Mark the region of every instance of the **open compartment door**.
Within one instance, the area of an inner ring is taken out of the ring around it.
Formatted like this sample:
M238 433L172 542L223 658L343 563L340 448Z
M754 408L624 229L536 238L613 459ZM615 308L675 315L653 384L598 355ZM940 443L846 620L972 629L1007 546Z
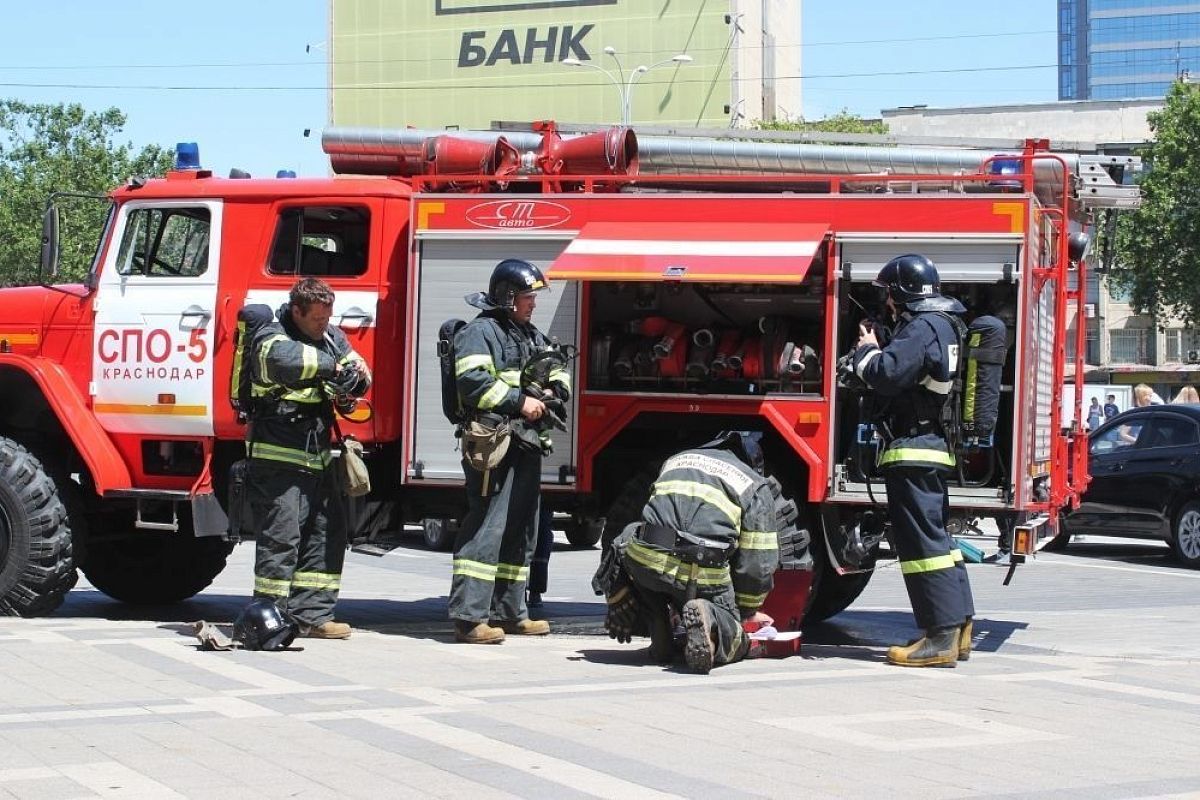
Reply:
M642 281L671 281L748 284L797 284L802 282L829 229L826 223L787 224L781 223L763 223L724 225L717 223L625 223L593 222L587 224L549 268L550 280Z

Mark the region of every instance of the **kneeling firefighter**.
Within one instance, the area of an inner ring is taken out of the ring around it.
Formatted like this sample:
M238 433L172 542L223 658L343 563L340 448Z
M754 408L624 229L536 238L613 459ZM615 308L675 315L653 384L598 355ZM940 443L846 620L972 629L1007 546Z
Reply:
M681 618L686 635L683 647L686 664L695 672L708 673L713 666L745 659L751 645L742 622L770 625L771 618L759 610L773 584L773 575L779 564L778 527L774 496L764 476L760 432L726 432L698 448L680 452L664 462L640 521L631 524L609 545L593 582L594 590L607 596L608 614L605 624L611 638L627 643L635 635L650 635L652 659L670 663L676 652L672 620Z
M974 606L965 565L945 526L948 507L947 477L956 462L947 437L947 425L965 328L957 316L966 310L957 300L942 296L937 268L922 255L904 255L887 262L873 283L887 292L886 307L897 323L890 342L881 349L875 331L863 324L852 359L853 369L869 388L888 401L876 422L887 443L878 463L884 477L893 539L918 627L925 635L905 646L892 646L887 653L888 662L904 666L952 666L969 657Z
M508 259L495 265L487 291L467 296L466 301L482 312L453 336L453 374L459 408L458 413L468 508L455 541L449 611L458 641L481 644L502 642L506 634L543 635L549 632L548 622L529 619L525 596L531 558L536 543L542 456L550 448L545 423L562 411L570 395L570 377L561 362L551 368L535 394L522 389L522 375L526 368L556 348L531 322L537 294L549 287L539 268L523 260Z

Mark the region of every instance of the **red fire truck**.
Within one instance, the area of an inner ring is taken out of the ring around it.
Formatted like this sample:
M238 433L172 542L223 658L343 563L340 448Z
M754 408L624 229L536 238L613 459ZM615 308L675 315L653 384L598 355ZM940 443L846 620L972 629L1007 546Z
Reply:
M938 263L945 292L1006 321L1011 344L995 436L963 455L950 497L957 518L987 516L1018 523L1016 552L1030 555L1086 481L1086 448L1068 448L1082 430L1060 406L1069 323L1082 309L1085 262L1068 257L1068 235L1086 228L1091 208L1136 203L1136 190L1120 185L1135 159L1051 153L1043 140L1008 150L820 145L636 135L623 127L564 137L549 122L522 131L464 133L331 129L323 139L338 178L218 178L194 163L117 188L93 266L82 284L50 285L57 261L58 211L51 206L44 225L42 286L0 290L0 612L26 615L52 612L75 582L77 568L109 596L135 603L173 603L201 591L221 570L233 544L192 510L223 500L228 467L243 454L243 429L228 401L236 313L247 302L280 305L297 276L320 276L336 290L335 321L370 363L376 380L358 416L340 425L367 445L374 492L350 507L357 542L377 548L407 522L425 521L430 538L446 530L464 505L456 440L440 409L437 333L445 319L472 314L462 297L484 287L495 262L519 257L540 265L552 280L534 319L550 335L577 348L568 428L543 466L544 498L569 520L571 541L590 545L637 514L663 457L726 428L762 430L789 521L811 534L810 552L793 554L768 607L791 626L837 613L863 591L876 558L883 487L874 465L879 439L835 374L837 357L851 348L879 266L895 255L918 251Z

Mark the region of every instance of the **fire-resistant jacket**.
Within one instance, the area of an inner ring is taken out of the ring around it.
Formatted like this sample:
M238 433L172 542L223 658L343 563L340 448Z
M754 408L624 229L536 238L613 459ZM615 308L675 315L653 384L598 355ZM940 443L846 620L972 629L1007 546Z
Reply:
M953 388L961 342L955 325L946 314L934 312L904 313L891 340L884 349L869 344L858 348L853 355L855 371L878 394L890 400L886 421L892 437L881 456L879 466L929 466L949 470L956 462L946 442L943 420L943 413Z
M477 412L490 412L513 418L519 418L522 404L521 370L535 353L550 346L548 338L532 324L520 325L511 320L504 310L482 312L457 333L454 341L456 382L461 403L468 417ZM548 375L551 386L561 399L566 400L570 393L570 375L565 369L557 368Z
M751 614L759 609L773 585L773 575L779 563L778 526L773 495L765 479L727 449L695 449L681 452L668 459L661 469L643 513L643 521L736 546L727 564L720 567L703 567L695 572L698 588L712 590L732 584L737 605L743 615ZM676 584L685 585L692 571L690 566L674 556L652 547L634 536L625 550L625 558L653 571L675 579Z
M275 321L262 327L253 342L252 393L257 403L247 447L251 457L313 471L322 471L331 462L332 393L325 384L334 377L338 365L358 362L363 378L353 391L356 396L364 395L370 384L370 374L363 359L351 347L344 333L335 326L330 326L322 340L310 340L292 323L289 304L284 304L277 312Z

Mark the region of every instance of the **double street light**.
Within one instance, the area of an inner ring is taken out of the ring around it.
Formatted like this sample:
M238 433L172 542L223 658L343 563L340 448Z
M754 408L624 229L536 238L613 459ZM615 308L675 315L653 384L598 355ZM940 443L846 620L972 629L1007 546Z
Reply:
M611 71L589 61L582 61L573 57L563 59L560 63L569 66L584 67L596 70L604 74L618 90L620 96L622 115L622 126L629 127L631 120L631 98L634 85L641 76L659 67L671 64L681 64L693 62L693 58L684 52L650 65L639 65L630 72L627 78L615 48L606 45L602 50L615 61L619 75L614 75Z

